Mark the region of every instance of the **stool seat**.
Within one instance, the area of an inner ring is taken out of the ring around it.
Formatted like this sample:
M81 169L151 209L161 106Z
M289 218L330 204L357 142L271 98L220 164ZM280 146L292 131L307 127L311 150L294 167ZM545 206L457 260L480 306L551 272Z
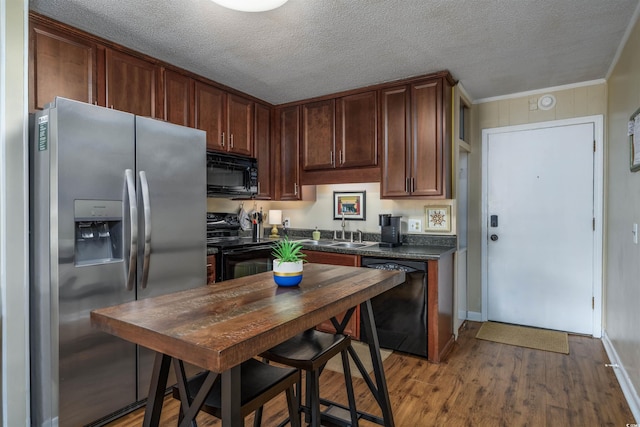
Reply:
M297 404L293 398L293 386L300 380L300 375L297 369L273 366L254 359L250 359L242 363L241 368L241 413L243 417L260 408L271 399L283 391L287 393L287 399L289 406L292 425L299 425L298 412ZM216 379L200 410L221 419L221 376L219 375ZM202 372L187 380L187 392L191 398L197 394L209 372ZM179 388L175 385L172 389L172 396L180 401Z
M348 347L351 343L351 338L345 335L322 332L314 329L310 329L262 353L261 356L269 360L299 369L307 371L312 371L318 369L324 365L333 357Z
M352 427L358 427L358 416L355 406L355 400L348 357L348 350L351 344L351 338L345 335L327 333L313 329L309 329L264 352L260 356L271 361L298 369L306 372L306 404L302 405L301 398L301 382L298 383L297 392L298 403L311 427L320 427L322 415L320 409L319 377L327 362L336 355L341 355L349 405L349 410ZM261 418L261 408L256 413L257 420Z

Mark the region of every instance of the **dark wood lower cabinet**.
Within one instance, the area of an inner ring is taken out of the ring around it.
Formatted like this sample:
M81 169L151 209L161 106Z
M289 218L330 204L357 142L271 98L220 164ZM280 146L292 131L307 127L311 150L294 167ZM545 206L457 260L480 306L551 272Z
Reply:
M215 283L216 273L216 256L214 255L208 255L207 258L207 285L212 285Z
M453 299L454 273L453 253L442 255L439 260L427 260L427 346L428 360L434 363L440 363L452 349L455 339L453 331Z
M308 262L325 264L351 266L360 266L360 256L356 255L332 253L331 252L311 251L302 251L307 255L306 259ZM358 306L348 323L344 332L348 335L356 339L359 339L360 331L360 311ZM327 332L336 333L335 329L330 321L326 321L316 326L316 329ZM341 323L345 313L335 317Z

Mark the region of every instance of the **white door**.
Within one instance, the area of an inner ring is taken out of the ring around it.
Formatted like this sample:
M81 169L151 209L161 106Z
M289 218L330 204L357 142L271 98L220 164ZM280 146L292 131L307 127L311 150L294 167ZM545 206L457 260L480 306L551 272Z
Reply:
M487 140L487 291L488 320L588 334L593 334L594 257L594 123L581 124L490 134Z

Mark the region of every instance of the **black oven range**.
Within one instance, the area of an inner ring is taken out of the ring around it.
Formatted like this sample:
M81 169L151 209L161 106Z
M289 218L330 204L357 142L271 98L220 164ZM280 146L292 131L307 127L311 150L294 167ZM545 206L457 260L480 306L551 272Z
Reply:
M270 239L246 237L240 237L240 222L237 213L227 213L207 212L207 247L217 248L216 263L216 282L250 275L272 270L273 257L271 253L271 243Z

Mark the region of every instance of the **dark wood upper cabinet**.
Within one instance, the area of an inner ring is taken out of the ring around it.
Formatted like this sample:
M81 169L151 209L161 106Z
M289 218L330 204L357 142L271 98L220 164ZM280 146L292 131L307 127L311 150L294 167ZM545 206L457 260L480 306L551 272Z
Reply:
M338 98L336 102L336 144L338 148L338 154L336 162L338 166L347 168L373 166L378 165L377 134L377 98L375 90Z
M444 154L445 146L443 139L442 107L442 100L443 90L442 79L411 85L411 180L410 191L412 196L438 196L443 195L443 169L445 158ZM446 149L450 150L450 145L446 143Z
M453 82L448 74L444 76L395 87L382 89L380 98L382 165L381 197L386 198L411 197L424 197L447 198L451 196L451 140L450 136L451 118L451 89Z
M411 153L410 141L409 88L406 84L398 87L383 89L381 93L381 126L382 166L381 195L387 197L401 197L409 194L407 183L411 172L410 167Z
M30 11L29 68L29 111L41 109L57 96L83 101L204 130L207 135L207 149L257 157L259 162L259 198L282 200L302 200L301 185L371 182L381 181L381 198L451 198L451 160L452 86L456 83L447 71L338 93L279 107L275 110L256 99L201 77Z
M270 108L256 102L255 107L254 138L254 150L258 164L258 192L255 197L262 199L270 199L272 196L272 190L271 145L270 141L271 127L271 113Z
M299 175L300 167L299 145L300 139L300 106L296 106L286 107L279 110L277 115L278 123L277 135L278 134L277 167L278 181L276 196L277 200L301 200L301 192Z
M193 88L193 80L189 77L173 71L165 69L163 73L163 116L166 121L180 125L193 127L193 118L191 103Z
M253 156L253 105L253 101L247 99L233 94L227 94L227 122L228 144L228 151L242 155Z
M224 114L226 101L225 92L211 85L196 81L194 87L194 124L196 128L206 131L207 149L212 150L224 151L223 133L226 126Z
M302 166L305 171L322 170L338 168L346 168L369 167L377 165L377 99L375 90L352 95L309 103L302 106L303 111L302 126Z
M335 101L332 99L328 100L304 104L302 107L302 166L304 170L329 169L335 167Z
M224 91L212 85L196 81L194 89L195 127L207 131L207 149L251 156L253 155L253 102L247 99Z
M57 96L63 97L89 103L97 103L97 45L87 40L48 27L37 23L32 23L30 31L29 78L29 112L42 109Z
M137 115L157 118L155 105L156 99L157 82L159 67L152 63L122 52L107 48L105 54L106 94L106 106L117 110L129 112Z

